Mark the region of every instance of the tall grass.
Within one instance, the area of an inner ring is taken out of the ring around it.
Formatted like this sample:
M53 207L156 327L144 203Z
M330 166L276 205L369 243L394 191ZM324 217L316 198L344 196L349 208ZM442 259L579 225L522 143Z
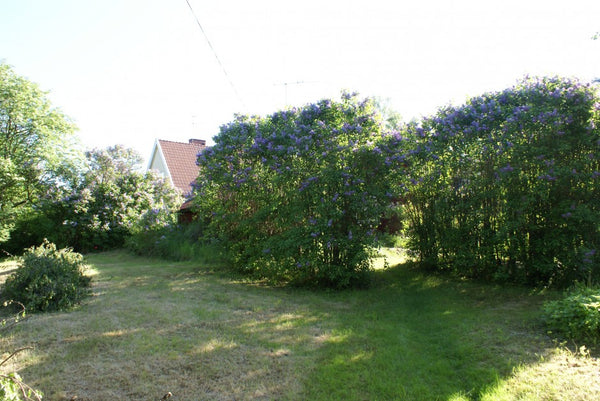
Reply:
M173 261L192 261L205 264L213 265L217 264L221 265L226 263L227 259L226 252L219 244L217 240L211 239L208 240L203 238L203 227L199 224L181 224L157 229L150 230L135 234L126 241L126 248L138 255L149 257L156 257Z

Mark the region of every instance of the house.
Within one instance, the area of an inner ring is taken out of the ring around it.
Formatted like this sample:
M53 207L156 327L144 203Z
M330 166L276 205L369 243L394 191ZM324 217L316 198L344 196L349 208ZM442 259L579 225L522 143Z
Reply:
M181 191L186 200L180 209L180 222L190 221L192 217L191 211L188 208L192 205L189 199L192 193L192 184L196 179L198 175L199 169L196 163L198 154L206 147L206 141L199 139L191 139L186 143L156 139L148 165L148 170L155 170L168 179L173 186Z

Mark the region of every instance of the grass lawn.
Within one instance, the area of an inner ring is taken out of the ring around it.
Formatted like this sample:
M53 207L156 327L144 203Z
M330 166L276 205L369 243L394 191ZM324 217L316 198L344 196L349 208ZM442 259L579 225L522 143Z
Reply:
M17 370L27 383L44 392L44 400L131 400L158 400L169 391L173 400L577 400L600 400L600 367L596 359L555 346L538 322L539 307L548 295L533 294L528 290L456 281L443 277L427 276L405 264L375 271L373 286L367 290L321 292L264 286L240 280L203 266L138 258L121 251L88 256L95 294L71 313L34 314L0 339L0 348L6 357L11 350L32 344L36 349L18 354L3 367L4 371ZM0 264L0 276L14 267L7 262Z

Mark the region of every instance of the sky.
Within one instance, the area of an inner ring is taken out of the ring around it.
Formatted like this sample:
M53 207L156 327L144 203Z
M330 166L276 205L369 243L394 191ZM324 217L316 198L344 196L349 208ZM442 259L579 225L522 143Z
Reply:
M600 0L395 0L217 0L0 0L0 60L12 66L16 73L38 84L47 93L50 100L77 124L80 141L86 149L122 144L138 151L147 161L156 138L184 142L191 138L206 139L210 145L220 126L230 122L236 113L266 115L290 106L299 106L326 98L339 98L343 90L383 99L407 121L429 115L447 104L461 104L469 97L511 87L526 75L575 77L587 83L600 75L600 41L591 38L600 28Z

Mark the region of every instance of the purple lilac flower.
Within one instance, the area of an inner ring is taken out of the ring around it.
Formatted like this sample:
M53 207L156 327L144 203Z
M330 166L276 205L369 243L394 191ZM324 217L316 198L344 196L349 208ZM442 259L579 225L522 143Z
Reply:
M584 254L583 262L588 264L592 263L592 260L595 254L596 254L596 250L594 249L592 249Z
M549 174L544 174L546 175L542 175L538 176L538 179L549 181L556 181L557 177L552 176Z

